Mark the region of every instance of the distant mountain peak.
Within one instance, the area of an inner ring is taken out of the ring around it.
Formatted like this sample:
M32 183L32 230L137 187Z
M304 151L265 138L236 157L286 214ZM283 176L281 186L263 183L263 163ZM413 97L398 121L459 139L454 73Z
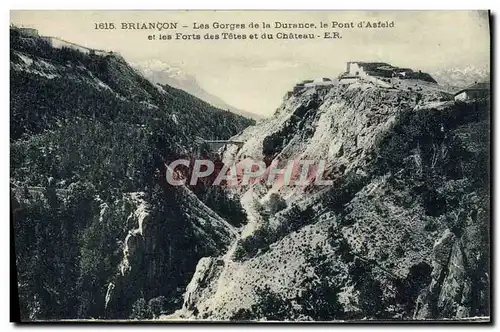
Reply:
M250 118L257 119L261 118L259 115L241 110L233 106L228 104L220 98L204 90L198 83L195 77L182 69L171 65L158 59L150 59L148 60L131 64L138 70L148 79L153 83L166 84L178 89L183 90L204 101L216 107Z
M469 65L464 67L446 68L441 68L432 72L431 73L438 83L439 84L446 87L461 88L473 84L477 82L484 82L490 80L490 69L488 65L481 66L477 67L475 66Z
M169 76L169 77L177 79L183 81L191 81L195 82L196 80L193 75L189 75L179 67L176 67L157 59L150 59L137 63L133 63L132 66L133 66L140 70L140 71L149 75L153 75L156 73L162 73ZM157 83L163 83L161 82L154 82Z

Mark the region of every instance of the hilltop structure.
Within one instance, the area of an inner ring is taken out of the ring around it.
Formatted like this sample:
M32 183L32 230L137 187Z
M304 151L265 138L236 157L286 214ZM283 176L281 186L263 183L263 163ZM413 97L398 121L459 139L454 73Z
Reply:
M16 28L20 33L22 35L30 37L38 37L39 35L38 30L33 28L23 27L19 27L21 28Z
M353 61L351 62L347 62L346 67L346 73L341 74L339 78L342 78L346 76L350 78L355 77L366 78L367 76L388 78L415 79L433 83L437 83L430 74L420 71L415 71L410 68L401 68L382 62L367 62Z
M33 28L12 26L11 29L18 32L20 36L27 38L40 38L53 48L62 48L64 47L80 51L80 52L91 55L100 55L104 56L107 55L111 55L120 56L120 54L116 52L93 48L77 44L63 39L58 37L40 35L37 29Z
M324 78L313 80L305 80L298 83L294 86L293 90L286 93L284 99L288 98L292 95L296 95L308 88L315 88L319 86L338 85L347 85L358 82L365 82L382 88L391 89L422 91L423 88L430 89L436 89L437 83L431 75L420 70L416 71L410 68L400 68L384 62L372 62L350 61L346 63L346 71L338 75L337 79Z
M490 83L486 82L481 82L483 83L475 83L459 91L454 94L454 99L462 101L471 100L479 98L484 98L489 96L490 92Z
M325 77L321 77L323 78L319 78L312 80L310 79L304 80L296 84L292 90L293 91L287 91L284 98L286 99L290 97L291 95L296 94L300 92L304 89L306 88L310 88L335 85L337 82L338 84L337 80Z

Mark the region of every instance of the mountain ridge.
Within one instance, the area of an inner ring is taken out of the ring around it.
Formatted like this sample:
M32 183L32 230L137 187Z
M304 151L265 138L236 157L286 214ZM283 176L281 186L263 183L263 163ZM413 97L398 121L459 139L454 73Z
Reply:
M489 66L485 66L478 67L472 66L450 68L443 68L433 71L432 74L438 82L441 85L448 88L453 92L457 91L461 88L463 88L473 84L477 82L490 82L490 71Z
M162 85L166 84L185 91L195 96L216 107L256 120L260 119L262 117L257 114L241 110L224 102L222 99L204 90L198 83L195 77L185 72L181 69L170 65L159 60L150 60L131 64L146 76L151 82Z
M14 221L15 248L20 300L20 312L22 321L51 319L128 318L138 313L137 306L144 301L160 302L163 310L171 310L179 305L176 301L200 258L224 250L234 236L234 228L216 212L218 207L232 209L232 202L213 204L218 196L197 189L198 197L192 192L193 188L168 186L165 179L166 161L198 153L197 136L222 140L239 132L252 121L224 110L220 110L189 94L166 85L162 87L152 84L116 53L99 54L66 44L58 48L42 37L23 34L22 30L10 29L11 55L10 69L11 113L11 182L16 189L11 190L11 199L19 204ZM176 266L167 270L162 266Z
M437 85L423 91L380 88L366 82L303 89L286 99L273 117L246 129L235 138L245 142L241 148L231 146L224 154L224 162L237 162L247 157L257 161L266 158L288 160L300 159L327 160L333 171L329 174L335 185L326 189L256 185L235 190L251 219L225 254L201 260L184 296L183 308L161 319L260 320L315 320L418 319L459 319L488 316L488 224L488 202L487 147L476 145L487 140L489 110L487 101L457 102Z
M99 319L156 319L232 321L286 321L459 320L480 317L489 320L490 310L489 229L490 225L489 150L490 116L489 97L463 102L435 83L404 79L394 86L377 79L348 78L322 85L295 86L272 117L257 123L217 108L170 85L153 84L117 54L91 54L67 47L55 48L41 38L25 36L11 28L11 199L15 207L14 236L22 320ZM219 158L229 165L247 160L284 163L290 160L325 160L330 168L326 176L334 185L325 187L257 183L233 188L210 186L170 186L165 179L172 159ZM241 143L212 153L197 144L198 137L216 140L232 139Z

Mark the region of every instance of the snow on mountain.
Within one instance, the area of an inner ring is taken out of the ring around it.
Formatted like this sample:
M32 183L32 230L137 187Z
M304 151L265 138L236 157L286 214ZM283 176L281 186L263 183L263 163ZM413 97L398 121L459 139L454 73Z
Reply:
M482 82L490 80L490 71L489 66L478 67L472 66L468 66L461 68L442 68L435 71L431 72L431 74L439 84L445 87L454 88L462 88L472 84L476 82Z
M253 119L260 119L259 115L241 110L224 102L222 99L209 93L202 88L200 86L194 76L177 67L172 66L160 60L154 59L132 64L132 65L144 74L144 76L154 83L161 84L166 84L178 89L183 90L208 103L216 107Z

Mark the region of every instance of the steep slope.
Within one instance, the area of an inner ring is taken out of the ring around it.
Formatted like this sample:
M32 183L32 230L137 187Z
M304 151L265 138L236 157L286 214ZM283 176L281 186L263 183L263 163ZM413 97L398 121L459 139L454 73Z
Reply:
M13 221L22 319L103 318L127 318L135 311L134 303L164 296L173 300L160 305L161 310L173 310L199 259L204 256L217 254L231 243L235 236L234 228L225 220L204 203L186 187L171 188L165 182L166 162L182 156L196 157L197 150L196 137L223 139L238 133L253 121L212 106L184 92L168 86L155 86L137 72L119 55L51 44L49 39L24 35L14 28L11 33L10 91L11 97L11 181L14 198L20 205Z
M200 86L195 77L185 72L178 68L169 65L159 60L150 60L139 63L133 64L142 74L152 82L156 84L167 85L183 90L212 105L221 109L228 110L234 113L256 120L260 118L257 114L246 112L228 104L218 97L207 92Z
M334 185L329 187L293 187L257 184L235 190L247 211L249 222L225 255L201 259L185 294L183 309L163 319L254 320L433 319L450 319L489 315L489 100L478 100L467 104L456 102L437 86L419 91L380 88L370 84L360 82L307 89L288 98L272 118L247 129L233 139L246 142L241 148L231 146L225 154L225 162L239 161L249 157L255 160L289 160L300 159L327 160ZM281 201L280 208L276 210L276 201Z

